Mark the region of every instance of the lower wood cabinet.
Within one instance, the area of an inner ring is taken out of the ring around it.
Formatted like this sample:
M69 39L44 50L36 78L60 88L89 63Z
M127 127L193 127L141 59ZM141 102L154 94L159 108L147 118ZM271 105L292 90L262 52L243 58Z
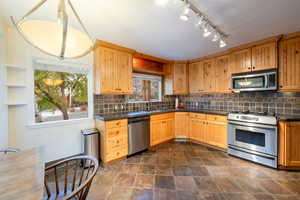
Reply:
M199 142L204 143L222 148L227 148L227 117L225 116L211 115L205 115L204 117L202 113L200 117L196 114L192 114L190 118L190 137L191 139Z
M176 112L175 115L175 138L189 138L189 129L188 131L189 123L189 113L187 112Z
M280 121L279 124L279 163L282 167L291 168L300 168L300 122L290 122Z
M100 150L101 160L105 163L124 157L128 155L128 123L127 119L122 119L124 120L120 120L106 121L96 120L96 127L100 132Z
M174 138L174 113L169 113L165 114L153 115L150 117L150 146L153 146L172 139Z

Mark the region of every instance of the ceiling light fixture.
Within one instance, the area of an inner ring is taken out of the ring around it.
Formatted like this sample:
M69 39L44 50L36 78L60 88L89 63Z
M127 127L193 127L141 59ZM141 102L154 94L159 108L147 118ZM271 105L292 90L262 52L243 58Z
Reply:
M169 1L170 0L156 0L156 3L163 6L167 4Z
M86 55L92 50L94 46L94 42L91 38L86 29L70 0L58 0L57 21L37 20L27 20L27 18L37 10L49 0L42 0L23 16L20 20L16 21L11 16L11 20L13 24L18 31L25 40L34 47L46 54L57 57L61 59L68 58L78 58ZM69 25L69 19L66 10L66 1L67 1L70 8L76 19L83 31L82 32L70 26Z
M225 41L225 40L228 36L217 27L207 18L205 14L204 14L189 0L179 0L184 2L184 9L181 14L180 17L180 19L186 21L189 19L191 11L197 16L197 21L195 25L201 29L203 30L203 37L207 37L211 35L213 33L214 35L212 39L213 43L214 42L220 41L219 46L221 48L225 47L227 45Z
M186 3L186 5L185 5L183 10L180 16L180 19L184 21L187 21L189 18L190 8L190 4Z

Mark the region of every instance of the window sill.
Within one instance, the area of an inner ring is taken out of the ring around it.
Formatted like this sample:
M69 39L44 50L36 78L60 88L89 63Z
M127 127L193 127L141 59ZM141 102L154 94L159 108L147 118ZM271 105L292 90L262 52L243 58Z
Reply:
M63 121L43 122L45 123L34 123L27 125L27 128L34 129L44 128L57 127L62 126L66 126L74 124L77 124L81 122L87 122L93 120L93 118L83 118L81 119L75 119Z

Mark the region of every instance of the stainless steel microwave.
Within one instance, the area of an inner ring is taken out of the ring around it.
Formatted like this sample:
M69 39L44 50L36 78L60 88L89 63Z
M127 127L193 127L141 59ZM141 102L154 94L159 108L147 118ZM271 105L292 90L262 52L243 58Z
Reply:
M252 91L262 91L273 90L277 90L277 70L275 69L276 70L271 70L256 72L233 74L231 80L231 88L233 92Z

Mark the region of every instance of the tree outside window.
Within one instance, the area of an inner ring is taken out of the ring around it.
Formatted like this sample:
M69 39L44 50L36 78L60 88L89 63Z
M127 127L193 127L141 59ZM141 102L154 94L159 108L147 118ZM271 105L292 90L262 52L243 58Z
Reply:
M88 118L88 82L86 74L75 73L57 72L41 70L35 70L34 77L35 106L35 119L36 123L74 119L84 118Z

